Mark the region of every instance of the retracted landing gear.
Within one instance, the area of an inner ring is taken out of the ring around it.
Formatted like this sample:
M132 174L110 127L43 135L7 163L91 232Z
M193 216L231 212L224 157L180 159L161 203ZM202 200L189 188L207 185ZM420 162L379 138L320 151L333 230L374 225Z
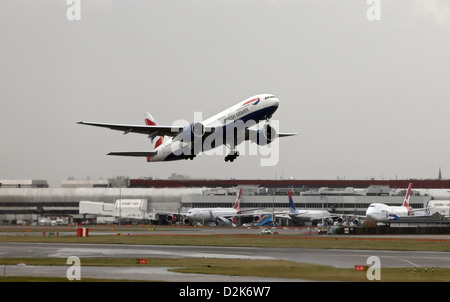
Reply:
M228 161L232 162L239 156L239 152L235 151L229 154L225 157L225 161L228 162Z

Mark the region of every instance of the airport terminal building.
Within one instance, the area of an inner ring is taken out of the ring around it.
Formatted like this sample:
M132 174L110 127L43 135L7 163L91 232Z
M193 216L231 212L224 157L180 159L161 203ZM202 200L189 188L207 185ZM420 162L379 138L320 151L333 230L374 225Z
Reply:
M445 205L449 205L450 195L450 180L243 180L198 180L184 179L172 180L134 179L121 178L106 180L68 180L62 182L61 188L52 188L43 180L0 180L0 223L37 223L43 216L50 219L63 218L69 223L89 219L94 222L98 216L119 216L125 219L128 212L129 217L139 217L139 223L165 224L168 212L181 213L195 207L232 207L236 199L236 194L242 187L241 208L259 209L266 212L289 211L288 191L292 192L296 209L323 209L336 214L346 214L364 215L367 208L371 203L384 203L390 205L401 205L409 183L413 184L412 194L410 204L413 209L424 208L432 201L441 201ZM123 203L116 202L125 201L140 201L141 216L132 216ZM88 207L100 209L92 212L79 211Z

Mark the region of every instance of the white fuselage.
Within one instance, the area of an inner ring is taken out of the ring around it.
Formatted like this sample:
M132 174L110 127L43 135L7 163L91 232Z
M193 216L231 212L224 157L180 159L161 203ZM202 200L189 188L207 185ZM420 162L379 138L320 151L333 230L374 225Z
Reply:
M385 204L377 203L372 203L366 211L366 215L368 219L374 220L378 222L384 222L397 219L397 218L409 216L409 211L408 207L402 206L389 206Z
M434 215L432 214L438 213L441 215L448 217L450 213L450 201L448 200L430 200L428 203L427 210L428 208L429 215Z
M277 110L279 104L279 100L271 94L260 94L249 98L211 117L201 122L204 127L220 129L224 133L226 133L227 127L231 127L234 123L239 122L248 125L253 121L255 125L261 121L265 120L271 117L273 113ZM151 156L150 161L166 161L182 159L185 154L191 150L184 150L190 147L183 142L182 133L172 137L165 136L163 142L159 147L154 150L157 154ZM211 143L203 143L203 147L200 151L207 151L229 142L230 140L234 140L234 136L230 135L225 142L221 140L219 144ZM246 128L242 127L236 135L242 137Z
M331 215L328 211L316 210L297 210L294 212L290 212L289 215L294 221L301 222L309 222L316 221L330 217Z
M191 209L187 212L186 217L188 219L192 222L200 222L204 223L211 222L216 222L219 216L224 217L231 217L236 215L239 214L237 210L233 208L194 208L192 209Z

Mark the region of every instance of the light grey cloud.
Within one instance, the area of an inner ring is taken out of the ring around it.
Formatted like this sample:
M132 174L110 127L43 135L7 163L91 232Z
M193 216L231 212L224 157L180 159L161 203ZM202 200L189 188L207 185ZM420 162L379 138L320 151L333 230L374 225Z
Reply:
M443 0L416 0L416 4L415 11L418 16L431 18L432 21L438 25L446 26L450 30L450 2Z
M368 21L366 17L368 6L364 1L250 1L208 1L204 0L172 1L82 1L81 21L66 20L67 4L63 1L38 0L34 1L5 0L0 3L0 125L3 132L0 153L0 178L47 178L55 187L66 177L110 177L119 175L165 177L172 173L211 178L272 178L281 176L310 179L317 178L417 177L422 178L436 177L439 166L450 169L449 117L450 42L448 38L448 6L445 1L381 1L382 21ZM298 136L280 141L280 161L276 167L261 167L259 156L242 156L232 164L224 162L222 157L199 157L193 161L146 164L145 159L104 156L111 151L137 151L151 149L151 142L143 135L127 134L75 125L80 120L125 123L144 123L142 114L148 110L160 124L170 124L176 120L194 120L194 112L201 112L205 118L257 93L273 93L280 98L280 107L273 117L280 121L281 131L300 132Z

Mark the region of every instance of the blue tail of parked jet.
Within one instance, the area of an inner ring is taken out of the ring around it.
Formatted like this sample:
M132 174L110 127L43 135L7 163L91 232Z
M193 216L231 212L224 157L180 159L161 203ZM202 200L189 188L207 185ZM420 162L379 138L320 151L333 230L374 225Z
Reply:
M296 211L296 208L295 208L292 196L290 191L288 191L289 199L290 212L293 213L297 212Z

